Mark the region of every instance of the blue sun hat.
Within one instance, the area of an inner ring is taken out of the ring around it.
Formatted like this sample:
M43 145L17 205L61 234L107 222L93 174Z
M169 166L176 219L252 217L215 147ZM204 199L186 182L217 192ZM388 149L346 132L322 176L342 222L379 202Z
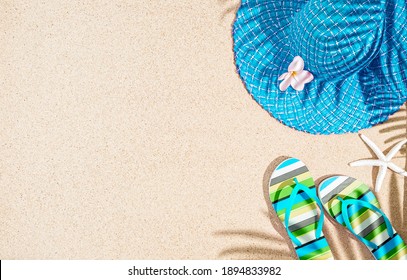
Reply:
M405 0L275 0L242 0L233 28L234 48L237 69L247 89L256 101L274 117L286 125L296 129L314 134L338 134L358 131L386 121L407 99L407 4Z

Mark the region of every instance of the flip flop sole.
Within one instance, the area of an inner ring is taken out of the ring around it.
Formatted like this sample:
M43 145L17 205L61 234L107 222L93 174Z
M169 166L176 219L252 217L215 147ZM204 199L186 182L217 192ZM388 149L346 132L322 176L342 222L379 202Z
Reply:
M330 248L323 234L317 239L316 232L318 221L317 203L304 192L299 192L296 198L290 214L289 225L288 229L302 244L299 246L292 242L296 252L300 260L317 260L333 259ZM273 208L276 212L281 222L285 225L285 211L289 204L289 198L295 186L294 177L298 182L307 187L312 191L316 193L315 183L308 169L303 162L294 158L289 158L278 165L271 176L269 184L269 197Z
M378 247L375 249L368 247L374 257L379 260L407 260L407 246L401 238L393 228L394 235L390 238L383 215L360 205L355 204L348 207L348 215L350 224L357 235L375 244ZM375 195L366 184L351 177L345 176L336 176L325 179L319 186L318 191L318 195L327 213L338 223L346 227L342 211L341 202L338 198L347 199L354 199L363 201L373 205L380 209L380 205Z

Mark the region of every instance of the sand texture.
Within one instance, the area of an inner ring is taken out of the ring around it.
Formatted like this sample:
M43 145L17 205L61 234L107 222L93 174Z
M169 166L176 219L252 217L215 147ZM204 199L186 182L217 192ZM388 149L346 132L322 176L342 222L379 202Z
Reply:
M306 163L316 180L332 174L347 174L372 185L377 170L367 167L349 167L348 162L373 156L357 134L316 136L296 131L279 123L260 107L247 92L235 69L233 56L231 28L239 1L157 0L68 1L0 0L0 259L295 259L295 254L267 200L267 183L273 167L282 156L296 156ZM407 240L407 182L403 177L389 173L378 196L383 208L402 237ZM327 220L325 229L335 257L339 259L372 259L367 249L343 230ZM385 123L363 132L385 150L407 136L407 115L404 108ZM393 161L403 167L407 164L404 148Z

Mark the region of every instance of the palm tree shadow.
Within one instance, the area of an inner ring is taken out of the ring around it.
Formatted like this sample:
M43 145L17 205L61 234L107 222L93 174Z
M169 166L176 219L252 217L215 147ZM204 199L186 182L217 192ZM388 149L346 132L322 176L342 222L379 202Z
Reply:
M277 234L248 229L232 230L223 230L215 232L214 235L223 237L239 239L240 238L244 238L246 242L256 240L256 246L238 245L223 249L217 256L221 258L242 259L262 259L269 260L274 259L278 260L285 259L297 259L292 243L287 235L284 227L274 211L273 211L269 200L268 187L269 179L273 171L279 163L288 158L289 157L279 157L270 164L266 170L263 179L263 192L267 207L267 211L262 211L264 217L270 220L271 225L275 230Z
M397 132L395 134L385 140L385 144L394 143L407 138L407 126L406 119L407 121L406 114L406 109L400 109L398 112L391 116L389 118L387 121L380 125L382 127L379 131L379 132L384 134ZM406 154L406 149L402 149L402 154Z
M374 187L376 183L376 179L379 171L379 167L375 166L373 166L372 169L372 182ZM393 159L402 158L404 158L406 153L406 147L402 147L399 152L400 154L401 152L402 156L394 156ZM382 152L386 155L395 145L396 145L398 141L395 143L388 142L387 140L384 142L391 143L391 145ZM364 143L367 148L369 151L372 157L370 158L376 158L377 156L371 148L365 143ZM394 130L384 129L382 129L378 132L387 131L392 131ZM391 138L398 139L403 139L398 137L393 137Z
M255 230L245 229L241 229L239 230L223 230L215 232L214 235L223 237L239 239L244 238L251 241L256 240L256 245L247 245L241 244L225 248L218 254L219 258L237 259L254 260L270 260L293 259L287 251L289 251L274 244L281 244L282 239L265 232Z
M407 200L407 179L405 176L403 186L399 186L398 179L399 175L391 172L390 185L385 187L387 193L389 209L389 217L393 224L393 226L398 232L403 239L407 241L407 208L405 203ZM385 141L386 144L395 144L400 141L407 138L407 111L405 108L400 110L381 125L380 133L390 135ZM406 158L406 145L400 151L401 157ZM407 160L405 160L404 167L407 168ZM391 147L385 151L388 152Z
M407 138L407 114L406 116L407 110L405 109L401 109L393 115L384 123L379 125L380 128L379 133L386 134L391 134L384 142L386 144L392 144L389 148L385 150L385 153L389 151L396 143ZM405 146L399 151L403 158L407 153L407 147ZM401 156L398 157L401 158Z

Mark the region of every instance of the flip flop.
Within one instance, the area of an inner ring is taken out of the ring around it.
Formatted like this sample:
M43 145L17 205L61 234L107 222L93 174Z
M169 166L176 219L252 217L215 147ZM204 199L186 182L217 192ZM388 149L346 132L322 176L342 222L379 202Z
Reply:
M407 246L392 226L389 219L381 209L378 201L374 194L367 185L353 178L345 176L335 176L325 179L319 186L318 191L318 195L326 211L335 221L344 226L358 239L368 247L375 259L380 260L407 260Z
M322 229L324 221L324 214L323 207L316 194L316 190L314 181L305 164L296 158L289 158L277 166L270 179L269 186L269 197L273 207L276 212L278 217L285 227L288 235L300 260L318 260L333 259L332 253L323 233ZM318 219L318 207L320 208L321 213Z

